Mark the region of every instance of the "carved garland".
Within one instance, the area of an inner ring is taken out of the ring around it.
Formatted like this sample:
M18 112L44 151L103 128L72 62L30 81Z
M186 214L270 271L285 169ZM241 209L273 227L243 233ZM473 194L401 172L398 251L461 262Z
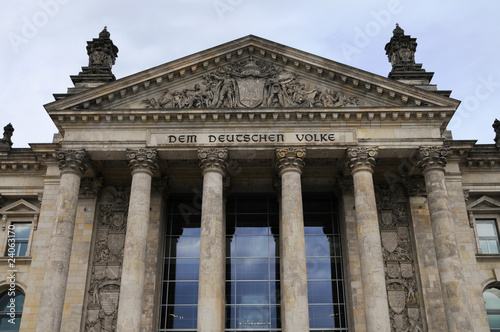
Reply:
M324 91L307 88L297 75L287 71L280 67L251 58L247 60L234 63L202 76L202 82L194 85L192 89L186 89L171 91L166 89L160 97L141 100L147 108L158 109L206 108L244 108L267 107L335 107L358 106L359 102L358 97L348 97L341 91L326 90Z

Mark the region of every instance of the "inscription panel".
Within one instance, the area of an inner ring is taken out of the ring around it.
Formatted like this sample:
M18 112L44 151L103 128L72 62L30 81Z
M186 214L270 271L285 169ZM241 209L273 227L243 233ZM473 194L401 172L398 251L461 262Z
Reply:
M222 145L227 146L278 146L291 144L296 145L339 145L357 143L356 133L355 129L345 129L341 130L320 130L310 131L268 130L265 132L246 130L224 130L194 131L190 132L185 130L148 130L147 143L148 147L189 147Z

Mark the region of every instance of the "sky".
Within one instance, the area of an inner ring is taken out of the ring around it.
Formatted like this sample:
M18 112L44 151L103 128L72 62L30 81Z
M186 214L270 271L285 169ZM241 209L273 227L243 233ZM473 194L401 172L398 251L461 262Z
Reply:
M29 147L28 143L50 143L57 130L42 105L54 101L52 93L65 93L68 87L73 86L69 76L78 74L83 66L87 66L86 42L97 37L105 25L119 51L113 73L119 79L150 68L251 34L386 77L391 69L384 49L397 22L411 36L417 38L416 63L423 63L423 68L435 74L432 82L441 90L453 90L451 97L462 102L448 127L453 133L453 138L461 140L478 140L477 144L492 144L495 135L492 126L495 118L500 118L500 28L499 20L500 1L496 0L418 0L360 0L356 1L336 0L161 0L139 1L119 0L0 0L0 39L0 129L11 122L15 130L12 140L15 148Z

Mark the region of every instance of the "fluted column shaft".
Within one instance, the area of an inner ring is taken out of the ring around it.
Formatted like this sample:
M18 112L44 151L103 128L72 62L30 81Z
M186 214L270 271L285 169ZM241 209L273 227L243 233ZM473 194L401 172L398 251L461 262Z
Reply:
M301 182L301 175L307 150L298 148L281 148L276 150L278 171L281 178L281 210L280 227L281 301L281 322L283 332L301 332L309 330L308 296L304 229Z
M391 331L390 320L381 241L372 173L375 166L375 159L378 154L378 148L371 148L357 147L347 149L347 157L348 165L351 171L353 179L355 202L355 212L357 224L361 272L361 276L364 292L365 313L367 330L369 332Z
M147 232L148 232L152 177L158 166L157 161L157 154L155 150L140 149L138 150L127 150L127 156L132 173L132 179L124 251L119 303L118 307L117 332L139 332L141 324L144 284L145 275L146 269L145 265L147 244Z
M472 326L463 272L453 228L453 221L451 215L451 211L445 181L444 167L446 166L446 157L449 152L449 148L443 147L421 147L418 152L418 165L422 170L424 175L427 195L432 227L439 274L440 278L446 317L449 331L472 331Z
M56 151L55 158L59 160L59 166L61 173L61 177L55 209L55 214L49 246L49 253L45 268L43 287L40 298L36 329L37 332L60 331L71 254L81 177L91 164L85 151L81 150Z
M223 196L223 179L227 165L228 153L227 149L199 149L198 154L203 176L200 249L199 283L198 300L198 309L197 332L219 332L224 331L225 325L225 235L224 201Z

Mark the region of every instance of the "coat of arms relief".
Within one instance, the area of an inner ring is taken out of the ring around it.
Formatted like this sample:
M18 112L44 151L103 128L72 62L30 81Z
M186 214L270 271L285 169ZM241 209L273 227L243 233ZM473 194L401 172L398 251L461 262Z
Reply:
M423 331L423 324L420 312L419 288L417 282L417 277L415 271L410 232L410 224L407 215L407 208L404 202L398 202L399 195L394 191L387 187L378 187L376 193L380 229L385 267L386 282L392 331L407 331L416 332Z
M103 193L100 198L96 226L95 242L92 263L91 278L87 298L86 311L85 332L94 332L115 331L117 316L125 238L129 195L129 188L111 186L103 188Z
M272 107L282 108L293 107L336 107L359 106L358 97L348 96L341 91L336 91L329 89L322 90L308 87L297 74L288 71L281 67L252 58L230 64L202 76L201 82L194 84L192 88L186 88L178 90L164 90L161 96L141 100L146 108L157 109L206 108L243 108Z

